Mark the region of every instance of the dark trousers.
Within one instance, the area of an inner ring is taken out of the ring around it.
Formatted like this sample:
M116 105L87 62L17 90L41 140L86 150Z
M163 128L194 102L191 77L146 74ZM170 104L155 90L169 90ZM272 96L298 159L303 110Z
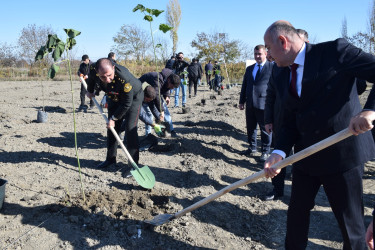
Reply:
M130 155L133 159L136 164L138 164L139 158L139 140L137 130L138 119L141 107L143 96L142 94L142 100L141 98L134 100L132 105L127 112L124 117L115 122L115 131L119 134L121 130L121 125L124 120L125 126L125 131L126 137L124 142ZM108 128L107 135L107 157L106 159L111 161L116 160L117 153L118 143L112 132ZM108 109L108 117L111 117L116 110L116 106Z
M206 73L206 77L207 85L211 85L209 84L211 79L211 75Z
M87 91L83 85L84 84L81 84L80 97L81 104L79 105L84 106L85 104L85 99ZM90 107L94 106L94 104L93 100L90 100Z
M194 95L198 94L197 93L197 91L198 79L190 78L189 79L189 95L191 95L191 89L194 84Z
M361 165L342 173L324 176L310 176L295 168L293 170L292 192L287 215L287 230L285 244L285 248L295 250L306 249L308 238L308 233L310 218L310 211L315 205L314 200L322 184L333 212L336 218L340 228L344 242L343 249L366 249L365 238L365 229L363 221L364 217L363 204L363 188L362 183L363 165Z
M265 129L264 118L264 110L259 109L252 107L246 106L246 122L248 141L250 149L255 150L257 149L257 125L258 123L261 131L261 152L264 153L268 153L270 152L271 138L272 135L267 133Z

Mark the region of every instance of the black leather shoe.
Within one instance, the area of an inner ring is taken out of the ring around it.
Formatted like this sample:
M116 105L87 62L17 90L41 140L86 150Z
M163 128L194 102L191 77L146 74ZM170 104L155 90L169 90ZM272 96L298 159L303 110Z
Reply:
M97 167L98 169L102 169L107 168L111 166L116 164L116 160L105 160L104 162L100 163Z
M248 149L246 150L241 152L240 155L253 156L255 155L257 151L256 150Z
M270 193L266 195L264 200L267 201L278 200L282 198L283 196L283 194L278 194L273 191L271 192Z

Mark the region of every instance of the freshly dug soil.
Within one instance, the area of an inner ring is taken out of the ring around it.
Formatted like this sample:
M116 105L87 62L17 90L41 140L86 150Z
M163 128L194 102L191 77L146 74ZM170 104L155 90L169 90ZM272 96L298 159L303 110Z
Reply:
M264 178L233 191L194 211L161 226L153 227L143 222L159 214L173 214L233 183L261 170L263 165L259 161L260 152L254 157L243 156L239 153L247 148L247 142L244 111L238 109L240 85L223 90L221 95L209 90L207 86L200 86L196 97L187 99L188 112L183 112L181 108L171 108L175 129L181 138L163 137L149 150L140 152L140 164L149 166L156 178L156 186L151 190L145 190L138 185L133 178L125 178L128 170L126 157L119 147L117 165L104 170L96 169L96 165L106 158L106 131L104 121L95 109L75 114L79 160L81 171L80 175L74 144L74 133L72 99L69 82L43 82L45 95L44 104L49 117L47 123L37 123L37 112L44 105L40 82L0 82L1 97L0 102L0 161L1 165L0 178L8 180L5 203L0 213L0 249L198 249L203 248L226 249L283 249L286 226L286 214L290 193L291 180L287 178L285 194L282 200L265 202L262 198L273 188L269 180ZM323 190L319 191L311 216L308 249L342 249L342 241L339 229ZM366 224L370 221L375 194L374 162L367 162L364 179L364 197ZM79 107L79 93L80 85L77 80L74 87L75 108ZM139 122L139 134L144 136L144 125Z

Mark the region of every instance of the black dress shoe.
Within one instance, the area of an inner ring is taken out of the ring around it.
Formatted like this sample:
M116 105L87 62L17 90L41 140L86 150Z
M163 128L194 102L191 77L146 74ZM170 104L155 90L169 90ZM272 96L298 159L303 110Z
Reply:
M100 163L97 167L98 169L102 169L107 168L111 166L116 164L116 160L105 160L104 162Z
M246 150L241 152L240 155L253 156L254 156L257 151L256 150L248 149Z
M278 194L273 191L271 192L265 196L265 201L279 200L280 199L283 197L283 194Z

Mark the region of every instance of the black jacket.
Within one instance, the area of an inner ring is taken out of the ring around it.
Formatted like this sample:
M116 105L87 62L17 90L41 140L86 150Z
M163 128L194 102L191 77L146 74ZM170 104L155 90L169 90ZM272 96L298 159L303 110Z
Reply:
M185 79L185 75L183 73L186 67L190 66L189 65L186 61L182 60L175 60L173 67L173 70L175 70L175 74L179 75L181 79Z
M109 97L108 106L108 110L113 109L113 114L117 119L121 119L128 111L131 107L134 99L143 98L143 92L141 82L129 72L129 70L123 66L115 64L115 76L113 82L106 84L100 81L99 77L96 74L95 66L93 63L90 68L89 78L87 80L88 92L93 93L95 87L95 83L99 82L102 90L106 92L108 99Z
M162 97L162 96L165 98L170 96L169 89L166 83L168 78L174 72L170 69L165 68L160 72L150 72L143 75L138 79L142 82L146 82L155 88L157 95L156 99L155 97L155 102L156 106L160 111L164 111L163 105L161 105ZM160 91L160 96L159 93L159 89ZM158 81L159 78L159 83Z
M306 44L306 50L302 83L302 89L300 98L296 98L284 87L284 96L282 101L283 115L281 127L275 143L275 148L288 152L294 147L296 153L348 127L351 118L362 110L359 100L355 81L355 77L375 83L375 57L350 44L344 39L339 39L334 41L317 44ZM298 162L293 166L310 175L325 175L341 173L358 166L375 157L374 142L370 131L358 136L352 136ZM283 86L289 86L290 72L289 67L275 67L272 74L272 81ZM373 87L364 108L375 110L375 90Z

